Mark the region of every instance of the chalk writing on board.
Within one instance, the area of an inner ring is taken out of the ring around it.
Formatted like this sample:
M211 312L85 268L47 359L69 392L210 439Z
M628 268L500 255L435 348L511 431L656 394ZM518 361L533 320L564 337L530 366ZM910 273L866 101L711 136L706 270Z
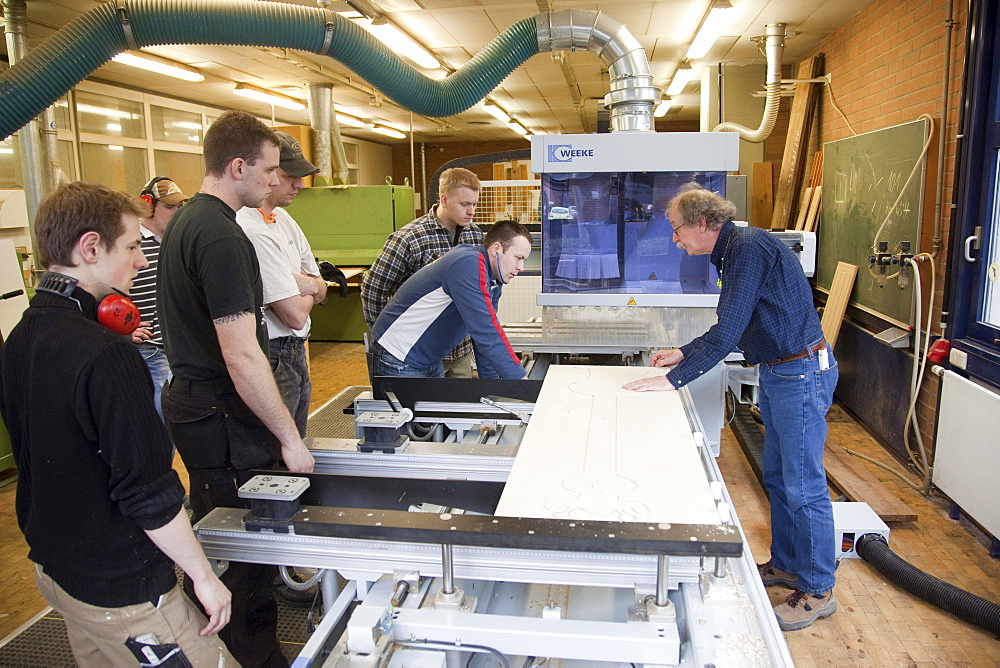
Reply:
M889 252L896 252L903 241L910 241L912 249L918 249L924 185L922 169L906 186L907 179L916 164L922 164L921 155L925 138L926 122L921 120L824 144L824 190L830 194L824 197L818 235L817 285L829 290L839 261L850 262L860 269L850 301L901 322L909 322L912 285L901 290L895 282L879 288L867 269L876 234L880 228L879 241L887 242Z

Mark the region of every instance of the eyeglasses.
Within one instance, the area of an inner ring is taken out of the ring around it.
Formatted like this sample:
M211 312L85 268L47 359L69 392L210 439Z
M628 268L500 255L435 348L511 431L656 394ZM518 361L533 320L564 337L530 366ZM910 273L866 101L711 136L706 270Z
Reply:
M685 226L685 222L680 224L675 227L671 225L674 234L677 234L677 230Z

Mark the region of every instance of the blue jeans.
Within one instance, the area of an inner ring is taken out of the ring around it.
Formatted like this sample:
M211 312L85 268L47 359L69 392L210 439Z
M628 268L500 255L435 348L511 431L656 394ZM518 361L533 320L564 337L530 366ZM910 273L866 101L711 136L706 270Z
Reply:
M368 354L369 370L372 378L377 376L412 377L444 377L444 366L441 360L428 367L418 367L409 365L395 357L375 342L370 342Z
M297 337L290 336L269 340L269 358L276 383L282 399L295 421L300 437L305 437L311 392L311 386L305 348L305 339Z
M162 421L162 401L161 396L164 385L169 381L172 376L168 363L164 347L142 342L138 347L140 353L149 370L153 384L155 408Z
M826 415L831 404L839 373L832 351L828 351L829 368L821 370L818 354L772 366L760 364L760 411L766 431L763 458L764 484L770 496L772 541L771 562L774 568L798 575L799 589L812 594L823 593L833 588L835 582L836 552L833 513L823 462L823 456L827 431Z

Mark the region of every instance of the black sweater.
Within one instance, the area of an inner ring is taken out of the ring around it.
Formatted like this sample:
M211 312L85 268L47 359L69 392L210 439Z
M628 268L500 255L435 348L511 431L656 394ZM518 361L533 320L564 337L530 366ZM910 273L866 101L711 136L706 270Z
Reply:
M154 600L177 582L172 564L143 531L164 527L180 511L184 490L171 465L173 448L153 406L152 384L148 370L130 340L96 323L94 298L77 287L71 299L39 291L0 351L0 412L9 430L19 475L16 504L19 525L30 548L29 558L42 566L47 574L73 597L95 606L118 607Z

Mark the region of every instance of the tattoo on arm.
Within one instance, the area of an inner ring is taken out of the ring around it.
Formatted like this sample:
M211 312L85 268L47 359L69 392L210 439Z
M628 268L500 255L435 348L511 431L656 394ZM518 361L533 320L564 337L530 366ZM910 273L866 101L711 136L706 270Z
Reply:
M214 325L222 325L227 323L232 322L242 317L251 315L250 311L243 311L220 317L213 320Z

